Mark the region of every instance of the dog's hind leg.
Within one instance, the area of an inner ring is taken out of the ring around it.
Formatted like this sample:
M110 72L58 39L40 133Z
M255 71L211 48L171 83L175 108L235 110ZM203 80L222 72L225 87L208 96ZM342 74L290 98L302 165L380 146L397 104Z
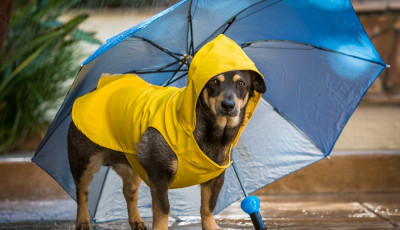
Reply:
M137 206L138 202L138 191L140 186L141 180L139 176L138 176L130 165L122 164L113 165L114 170L120 175L123 181L123 193L125 197L127 204L129 218L129 222L132 230L143 230L148 229L141 217Z
M222 173L222 174L215 178L209 181L202 184L201 185L201 211L200 209L202 224L202 228L205 230L217 229L221 229L216 222L213 215L213 212L215 208L218 196L221 190L222 186L224 182L224 173Z
M88 192L89 185L92 179L94 174L99 170L103 162L102 154L95 154L90 157L89 163L86 168L86 169L83 173L78 180L75 180L76 187L77 201L77 205L78 207L77 212L76 229L91 229L90 224L90 219L88 209L88 198L89 190Z
M90 140L77 129L73 122L71 122L68 133L68 156L70 168L76 185L77 205L78 206L77 210L76 229L91 229L90 224L90 219L88 209L88 188L95 172L97 172L101 166L104 160L104 149L90 141Z

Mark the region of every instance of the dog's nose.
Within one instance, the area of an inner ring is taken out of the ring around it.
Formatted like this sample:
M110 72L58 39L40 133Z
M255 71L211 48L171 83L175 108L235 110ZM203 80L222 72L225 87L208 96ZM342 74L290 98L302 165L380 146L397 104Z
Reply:
M235 101L230 99L228 100L223 100L221 103L222 108L226 111L228 112L232 111L235 107Z

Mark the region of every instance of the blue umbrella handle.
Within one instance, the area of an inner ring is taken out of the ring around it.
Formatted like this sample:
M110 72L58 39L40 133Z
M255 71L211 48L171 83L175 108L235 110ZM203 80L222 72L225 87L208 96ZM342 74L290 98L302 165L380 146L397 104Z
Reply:
M242 210L250 215L252 221L255 229L258 230L267 230L266 226L264 224L261 216L259 210L260 206L260 202L257 196L248 196L242 200L241 205Z

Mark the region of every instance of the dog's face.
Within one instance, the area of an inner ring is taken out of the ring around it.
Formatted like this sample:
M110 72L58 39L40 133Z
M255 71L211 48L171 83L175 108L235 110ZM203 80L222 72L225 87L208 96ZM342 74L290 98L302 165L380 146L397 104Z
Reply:
M234 118L239 117L240 112L247 104L250 97L254 96L254 90L263 93L266 91L265 83L259 75L251 71L229 71L215 76L208 81L203 90L200 96L202 101L205 103L210 110L212 114L218 117L226 117Z

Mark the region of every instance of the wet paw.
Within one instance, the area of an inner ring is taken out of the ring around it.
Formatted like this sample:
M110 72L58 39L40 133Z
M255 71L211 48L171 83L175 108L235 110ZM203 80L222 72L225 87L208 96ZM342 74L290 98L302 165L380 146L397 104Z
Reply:
M75 229L78 230L92 230L92 226L91 228L90 223L77 223Z
M201 229L206 230L222 230L222 228L220 226L216 225L216 226L211 227L213 228L206 228L204 227Z
M148 229L146 225L143 221L135 221L137 222L130 223L131 227L132 230L146 230Z
M207 218L205 221L203 218L202 223L202 229L205 230L214 230L223 229L215 222L214 218Z

